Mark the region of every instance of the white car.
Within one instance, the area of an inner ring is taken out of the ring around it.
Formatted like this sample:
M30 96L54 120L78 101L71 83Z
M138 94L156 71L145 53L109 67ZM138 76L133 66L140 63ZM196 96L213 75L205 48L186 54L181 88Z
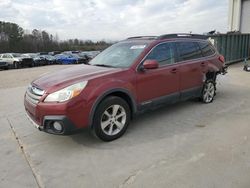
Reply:
M0 69L4 69L5 70L9 69L9 64L5 61L0 58Z
M33 65L33 59L28 57L22 56L21 54L15 53L4 53L6 54L1 54L0 56L0 60L3 61L7 62L9 65L9 67L12 67L17 69L21 67L27 66L32 67Z

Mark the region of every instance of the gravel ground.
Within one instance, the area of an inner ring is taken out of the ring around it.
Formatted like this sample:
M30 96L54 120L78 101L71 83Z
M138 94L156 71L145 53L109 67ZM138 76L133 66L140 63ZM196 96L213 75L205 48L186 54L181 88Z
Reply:
M250 91L250 73L242 71L242 64L236 64L229 67L229 74L218 79L218 92L213 103L207 105L194 101L183 102L143 114L135 119L124 136L116 141L105 143L91 136L87 130L79 134L70 136L57 136L40 132L34 128L26 118L23 105L23 96L26 88L30 81L42 74L52 71L69 67L70 66L58 65L16 70L0 71L0 91L1 95L0 104L0 159L0 187L108 187L158 187L195 188L206 187L230 188L239 187L246 188L250 186Z

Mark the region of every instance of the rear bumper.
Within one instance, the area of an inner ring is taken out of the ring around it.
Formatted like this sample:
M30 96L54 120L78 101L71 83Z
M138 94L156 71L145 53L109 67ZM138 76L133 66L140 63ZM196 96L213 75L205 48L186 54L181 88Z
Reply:
M226 66L222 67L222 70L219 72L223 75L224 75L228 73L227 69L228 71L228 65L224 65Z

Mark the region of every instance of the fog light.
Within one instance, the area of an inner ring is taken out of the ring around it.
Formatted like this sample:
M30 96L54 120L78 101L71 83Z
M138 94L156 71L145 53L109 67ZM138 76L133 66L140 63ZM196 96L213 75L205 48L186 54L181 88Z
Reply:
M63 127L61 123L56 121L53 123L53 127L57 132L61 132L63 129Z

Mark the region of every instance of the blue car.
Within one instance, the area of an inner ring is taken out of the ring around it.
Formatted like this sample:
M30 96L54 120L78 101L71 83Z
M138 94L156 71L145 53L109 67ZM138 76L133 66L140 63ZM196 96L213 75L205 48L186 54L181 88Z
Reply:
M56 62L59 64L76 64L78 62L77 58L74 57L70 55L60 54L56 55L55 56Z

